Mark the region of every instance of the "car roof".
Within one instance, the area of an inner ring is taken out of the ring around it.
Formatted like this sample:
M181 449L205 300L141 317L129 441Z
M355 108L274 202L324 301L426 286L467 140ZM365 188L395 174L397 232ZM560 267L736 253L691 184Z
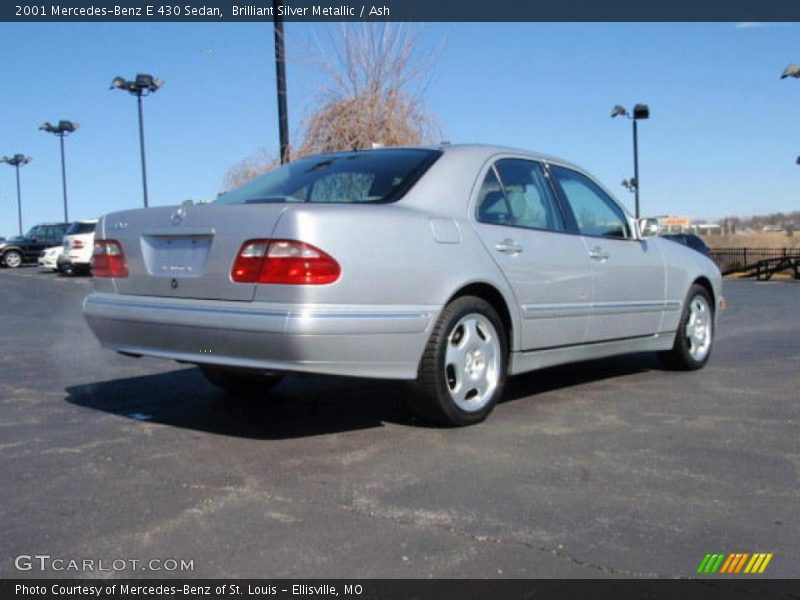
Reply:
M509 146L479 143L471 143L457 144L444 143L436 145L389 146L332 152L324 152L315 156L323 156L349 154L357 152L376 152L402 150L421 150L442 152L442 154L467 156L473 158L483 158L487 159L498 154L506 154L523 156L531 159L555 163L570 167L580 171L585 171L580 166L561 158L546 154Z
M568 166L577 168L581 170L578 166L564 159L547 154L509 146L489 144L476 144L446 144L434 147L446 153L451 153L480 155L488 157L499 154L507 154L522 155L537 160L562 164Z

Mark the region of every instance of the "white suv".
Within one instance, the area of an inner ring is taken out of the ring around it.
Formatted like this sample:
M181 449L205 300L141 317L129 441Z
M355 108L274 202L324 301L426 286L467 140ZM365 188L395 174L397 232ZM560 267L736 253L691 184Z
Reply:
M94 245L95 229L98 219L75 221L66 232L63 238L64 251L58 262L59 271L75 274L83 273L89 275Z

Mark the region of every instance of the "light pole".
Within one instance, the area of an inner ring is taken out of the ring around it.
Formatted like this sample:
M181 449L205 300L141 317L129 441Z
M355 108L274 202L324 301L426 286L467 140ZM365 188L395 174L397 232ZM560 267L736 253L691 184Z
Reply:
M780 78L785 80L787 77L800 78L800 65L794 64L789 64L784 70ZM796 160L796 164L800 165L800 156L798 156Z
M285 53L283 20L278 9L283 0L273 0L274 27L277 94L279 124L280 158L281 165L289 162L289 144L287 98L285 64Z
M61 120L57 125L53 125L46 121L39 129L57 135L60 139L62 178L63 199L64 207L64 223L69 222L68 213L68 205L65 160L65 153L64 138L71 133L78 129L79 124L66 120Z
M118 76L113 79L111 83L110 89L118 89L126 91L137 97L140 140L140 146L142 173L144 207L148 208L148 198L146 172L145 149L142 104L142 96L150 95L164 85L164 80L156 78L147 74L137 74L135 79L130 81Z
M632 120L633 126L633 147L634 169L634 177L630 180L626 180L628 184L626 187L634 192L635 196L635 215L638 220L640 217L640 206L639 195L640 189L638 165L638 135L637 120L649 119L649 106L639 103L634 106L632 115L623 107L619 105L615 105L612 110L611 117L624 116Z
M21 154L16 154L11 157L3 156L0 160L2 162L15 167L16 171L17 198L18 202L18 219L19 235L23 236L21 200L21 193L19 168L31 162L32 158Z

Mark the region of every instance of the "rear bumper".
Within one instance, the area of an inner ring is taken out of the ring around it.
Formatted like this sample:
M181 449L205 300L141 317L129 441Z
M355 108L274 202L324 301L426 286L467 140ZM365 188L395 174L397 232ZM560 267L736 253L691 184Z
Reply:
M80 253L71 253L64 255L70 263L75 264L73 265L87 266L91 263L91 256L86 256Z
M433 321L441 306L387 306L295 305L150 297L112 294L95 292L84 300L84 316L103 347L119 351L196 363L256 369L290 371L381 378L414 379Z

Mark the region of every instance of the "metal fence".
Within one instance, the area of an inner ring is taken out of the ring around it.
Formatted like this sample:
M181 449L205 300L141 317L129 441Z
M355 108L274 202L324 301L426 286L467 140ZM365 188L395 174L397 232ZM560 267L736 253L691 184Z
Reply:
M711 257L724 275L736 272L744 272L757 269L759 261L769 259L792 258L800 258L800 248L713 248L711 252Z

